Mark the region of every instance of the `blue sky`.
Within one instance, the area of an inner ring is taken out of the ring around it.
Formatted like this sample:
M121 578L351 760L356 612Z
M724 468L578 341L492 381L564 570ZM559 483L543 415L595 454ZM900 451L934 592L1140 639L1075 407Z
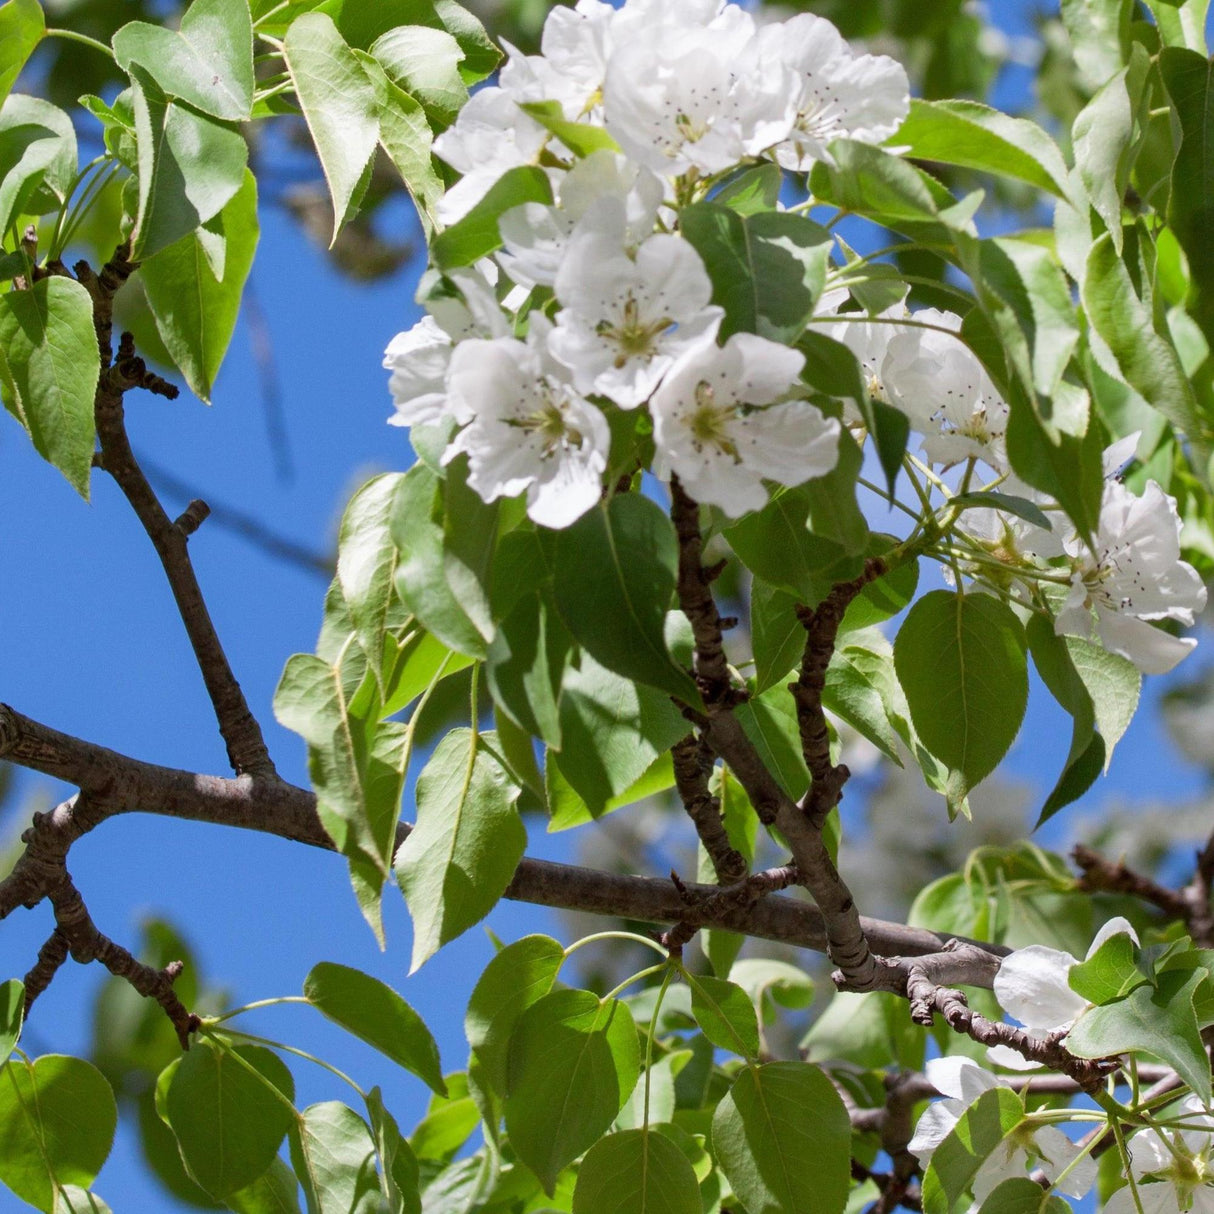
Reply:
M0 567L9 572L0 603L0 699L48 725L150 761L215 773L225 772L225 753L154 552L114 485L98 474L91 504L83 503L10 421L0 426ZM370 473L404 466L411 457L404 432L384 425L390 406L380 361L386 341L417 318L412 296L420 262L387 283L361 287L339 277L297 228L268 211L252 284L268 323L283 394L294 477L277 478L247 327L238 331L210 409L185 394L176 402L132 394L127 404L134 448L214 500L240 507L305 545L327 547L346 498ZM320 959L339 959L391 982L422 1013L439 1039L446 1070L465 1064L461 1019L472 979L492 952L483 931L474 929L407 979L410 935L404 906L390 890L386 902L389 949L381 955L355 908L340 860L281 841L142 815L111 821L73 848L71 870L101 930L123 942L134 942L142 915L162 912L194 942L205 975L232 988L238 1002L298 992L309 967ZM260 553L219 527L204 524L190 546L220 635L286 779L307 783L302 741L275 724L269 705L283 664L292 652L314 648L324 581ZM368 1087L379 1082L402 1125L414 1123L427 1097L422 1085L300 1007L249 1017L249 1030L283 1038L332 1059ZM1171 749L1153 711L1140 711L1105 780L1087 798L1190 795L1203 785L1201 774ZM32 1052L84 1052L99 969L68 964L37 1006L26 1044ZM1039 692L1005 769L1046 792L1065 754L1070 727ZM132 1138L123 1131L96 1187L117 1211L177 1209L142 1173ZM0 978L24 973L52 927L46 906L14 915L0 930ZM556 927L550 911L503 903L488 922L503 939ZM1028 33L1030 4L993 0L991 15L1012 33ZM342 1095L302 1063L294 1067L301 1103ZM24 775L14 804L59 799L70 790ZM572 835L546 836L534 823L532 853L559 858L577 841ZM16 832L22 825L11 814L0 830ZM1018 75L1001 98L1026 87ZM168 495L167 508L179 511L186 502ZM2 1190L0 1211L18 1207Z

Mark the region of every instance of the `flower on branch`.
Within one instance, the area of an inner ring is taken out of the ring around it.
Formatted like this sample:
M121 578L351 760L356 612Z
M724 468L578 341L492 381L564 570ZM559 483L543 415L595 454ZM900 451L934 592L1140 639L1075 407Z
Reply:
M784 22L765 26L757 34L759 56L763 63L782 63L791 70L795 83L795 117L791 134L774 148L774 157L782 167L799 172L807 172L816 161L831 162L829 143L842 138L867 143L881 143L896 131L909 111L909 82L904 68L889 56L855 55L837 30L828 20L804 12Z
M1103 647L1132 661L1145 674L1169 672L1197 644L1193 638L1175 638L1148 621L1171 619L1191 626L1206 603L1207 591L1197 571L1180 557L1180 521L1174 499L1151 480L1140 497L1115 480L1106 481L1094 551L1076 534L1064 542L1072 564L1071 590L1056 618L1056 632L1090 637L1094 622Z
M979 1205L1003 1180L1024 1177L1029 1166L1038 1167L1061 1192L1076 1198L1084 1196L1096 1180L1096 1165L1090 1158L1079 1158L1080 1150L1062 1131L1051 1125L1038 1125L1028 1120L1011 1132L981 1164L971 1183L972 1194ZM908 1147L925 1170L936 1150L970 1106L985 1092L1001 1086L999 1079L968 1058L953 1056L929 1060L925 1068L928 1081L946 1098L929 1105L920 1118Z
M448 415L446 381L454 342L470 337L502 337L510 332L509 322L499 306L489 277L476 268L451 270L447 279L456 292L448 294L436 292L425 302L429 313L410 330L397 334L386 348L383 366L391 371L389 387L397 411L388 423L399 426L430 425ZM483 262L483 267L496 277L492 262Z
M713 288L698 252L679 236L658 234L648 237L630 257L618 241L625 222L620 207L596 209L603 222L586 222L571 240L556 282L556 295L562 306L551 340L552 353L569 367L580 391L605 395L627 410L645 402L678 355L714 339L724 311L710 303Z
M609 428L602 412L577 393L567 370L548 351L549 324L536 315L526 342L514 338L474 339L459 343L453 355L448 379L450 412L467 426L459 432L443 457L445 464L461 453L469 455L469 485L486 501L527 492L527 513L536 523L558 529L571 524L598 502L610 444Z
M1197 1097L1190 1095L1180 1102L1177 1113L1190 1128L1182 1130L1148 1129L1140 1131L1130 1139L1129 1149L1134 1186L1128 1184L1111 1195L1103 1208L1107 1214L1179 1214L1183 1211L1193 1214L1214 1214L1214 1118Z
M664 477L675 472L690 495L699 501L716 505L733 517L762 507L768 499L764 478L792 487L829 472L837 462L840 424L803 399L782 400L795 384L804 362L803 354L753 334L736 333L721 348L709 343L689 350L674 365L651 400L657 456L654 470Z
M1030 1037L1041 1039L1066 1031L1090 1004L1069 986L1069 971L1080 962L1071 953L1039 945L1034 945L1015 951L1004 959L994 981L994 993L1001 1007L1022 1025ZM1138 937L1131 924L1122 917L1115 917L1104 924L1090 945L1086 957L1090 958L1110 937L1125 933L1138 945ZM1018 1070L1034 1069L1040 1064L1026 1060L1017 1050L1001 1045L988 1049L988 1058L994 1063Z
M514 282L529 289L537 285L554 286L571 237L581 220L593 210L601 226L608 218L598 216L601 209L610 208L610 215L622 217L621 245L631 253L651 234L664 196L665 184L658 176L618 154L604 149L595 152L578 162L560 181L558 206L548 207L538 203L527 203L503 213L499 223L504 248L496 254L498 262Z

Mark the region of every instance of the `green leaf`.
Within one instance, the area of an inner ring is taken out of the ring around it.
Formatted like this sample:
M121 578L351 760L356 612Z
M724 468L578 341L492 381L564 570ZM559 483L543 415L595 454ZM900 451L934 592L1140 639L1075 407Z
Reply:
M451 124L468 98L468 90L460 75L459 66L465 55L451 34L444 30L417 25L390 28L370 46L370 53L380 64L391 81L421 104L430 123L438 131Z
M812 1001L815 987L812 979L800 969L790 963L768 958L745 958L735 963L728 976L748 994L762 1023L770 1025L777 1017L777 1007L794 1010L805 1009Z
M432 685L472 665L473 659L463 654L454 653L441 642L425 631L406 636L405 643L397 648L392 658L385 657L384 673L385 681L385 701L381 709L381 717L388 717L406 708Z
M1062 0L1061 13L1083 85L1090 90L1096 90L1125 64L1130 44L1130 24L1133 5L1129 0Z
M677 1145L659 1132L646 1129L632 1129L612 1134L596 1143L587 1154L580 1167L572 1205L573 1214L700 1214L703 1209L698 1180L690 1162Z
M1092 206L1106 227L1115 250L1120 253L1122 245L1122 220L1123 200L1134 158L1135 115L1142 82L1138 72L1132 80L1129 67L1120 70L1101 87L1074 120L1072 138L1078 174Z
M1072 1207L1061 1198L1050 1194L1034 1181L1026 1176L1011 1178L1003 1181L993 1189L980 1206L978 1214L1067 1214Z
M117 1121L117 1109L112 1089L98 1069L82 1059L61 1055L47 1055L30 1062L13 1058L2 1067L0 1082L0 1179L19 1197L43 1211L53 1211L56 1187L66 1184L89 1187L110 1153Z
M526 832L515 808L520 789L492 749L496 736L458 728L446 734L419 777L416 790L417 817L415 826L395 856L396 875L412 916L414 931L411 974L443 945L489 914L510 882L526 846Z
M825 1073L815 1066L800 1062L777 1062L744 1068L718 1106L712 1120L712 1144L719 1163L747 1214L842 1214L850 1185L849 1161L851 1132L846 1106Z
M522 110L555 135L578 157L585 157L598 150L608 150L619 153L620 149L613 137L602 127L566 119L560 102L556 101L519 102Z
M645 496L629 493L612 497L604 506L591 511L557 536L554 588L557 606L570 632L596 660L617 673L661 689L694 705L700 698L690 674L676 666L667 649L664 626L677 579L678 551L674 528L662 510Z
M687 730L687 723L665 694L612 673L583 653L579 667L566 670L560 701L561 752L548 751L546 766L551 831L563 830L673 785L673 773L668 760L660 758Z
M760 1047L759 1030L755 1007L748 994L733 982L707 975L687 976L691 990L692 1012L702 1032L717 1047L728 1050L751 1062L758 1061Z
M497 221L505 211L527 202L538 202L551 206L553 198L548 175L535 165L523 165L508 170L472 208L467 214L435 238L431 245L431 257L434 264L443 270L469 265L500 247L502 241Z
M1031 523L1045 530L1052 530L1052 521L1038 505L1023 497L992 491L975 491L952 496L949 500L950 505L966 508L989 508L1013 515Z
M560 620L538 593L522 596L501 622L490 645L485 666L486 680L495 701L518 726L551 746L559 748L561 744L559 705L561 679L569 649L569 636Z
M1096 952L1070 969L1067 976L1068 983L1072 990L1092 1004L1105 1004L1126 995L1134 988L1149 980L1136 963L1134 940L1125 932L1119 932L1104 941Z
M803 330L823 289L832 246L831 236L822 226L802 216L785 212L761 211L746 215L712 201L685 207L680 216L680 231L701 255L713 285L713 302L723 307L726 314L720 330L722 339L740 330L783 342L794 340Z
M418 462L400 480L389 524L398 552L395 587L404 605L430 633L450 648L473 657L484 658L486 638L473 619L486 620L490 615L481 588L470 584L466 568L459 569L447 550L443 526L445 512L443 483L425 466Z
M270 1166L295 1115L293 1110L294 1086L290 1072L275 1053L259 1046L244 1045L221 1048L208 1039L197 1040L175 1068L165 1099L165 1114L178 1143L183 1161L194 1180L212 1196L221 1199L257 1180Z
M752 580L750 602L750 630L755 668L755 691L760 694L787 676L794 666L798 666L804 653L806 633L795 613L798 600L795 595L757 577Z
M875 991L864 993L840 992L833 994L825 1009L813 1022L798 1048L807 1062L845 1062L864 1069L885 1069L892 1060L908 1070L922 1069L925 1055L926 1032L907 1018L905 1004L899 997L886 992Z
M1079 436L1086 430L1087 410L1068 407L1069 399L1060 382L1079 340L1079 330L1069 285L1052 252L1027 240L1001 238L979 242L976 267L971 269L985 307L1029 395L1037 394L1033 404L1052 435L1058 431Z
M397 169L413 200L428 241L437 223L435 209L445 187L435 168L431 153L433 135L420 102L387 78L380 69L373 71L371 65L364 62L364 67L378 89L380 106L379 125L380 144Z
M510 1036L519 1017L526 1009L550 992L565 957L564 949L555 939L541 935L529 935L501 949L487 965L472 991L464 1021L466 1038L483 1066L485 1078L497 1094L504 1096L507 1090L507 1065Z
M421 1214L418 1163L408 1143L404 1140L394 1119L384 1106L379 1088L375 1087L366 1095L366 1105L378 1156L381 1162L380 1176L382 1189L388 1205L388 1214Z
M389 473L374 478L358 490L347 506L339 529L337 576L360 645L369 665L380 681L383 677L381 660L384 650L384 635L389 609L394 597L393 578L397 553L389 528L389 520L402 474Z
M1214 218L1214 80L1206 53L1169 46L1159 53L1160 72L1181 128L1181 140L1172 169L1167 221L1188 258L1191 288L1190 310L1210 342L1214 343L1214 245L1208 238Z
M808 789L810 776L804 760L794 700L783 686L775 686L760 695L753 695L734 711L738 721L768 768L791 797L797 799Z
M132 239L132 260L144 261L215 217L244 185L249 146L237 130L169 99L154 79L138 66L131 65L132 99L138 151L138 200Z
M899 748L899 735L893 723L904 715L905 703L895 675L892 654L882 636L875 632L848 638L837 646L828 666L822 697L823 706L849 724L881 750L895 764L903 766Z
M935 757L961 776L966 788L971 788L995 768L1018 733L1027 701L1028 687L1024 632L1018 619L1006 605L991 596L937 590L925 595L912 607L894 642L895 665L917 734Z
M222 210L202 227L172 243L142 263L139 274L159 335L192 391L204 402L210 402L212 388L234 331L242 297L259 239L256 180L246 169L243 185ZM212 241L222 250L222 262L217 270L206 253Z
M333 203L334 217L331 245L344 225L357 213L359 186L379 140L378 102L375 86L329 16L320 12L303 14L290 25L284 41L284 59L321 163Z
M769 161L730 175L722 186L713 193L712 202L721 206L726 206L744 217L762 211L776 211L783 177L779 166Z
M466 1073L458 1072L446 1077L449 1096L432 1098L425 1116L411 1134L410 1145L419 1160L448 1163L465 1143L481 1121L477 1102L470 1096Z
M330 962L322 962L315 965L304 982L303 996L325 1016L422 1079L438 1095L446 1095L437 1044L421 1017L396 991L374 977L356 969Z
M1067 1048L1080 1057L1097 1058L1134 1051L1145 1053L1173 1067L1198 1097L1208 1104L1211 1090L1209 1061L1204 1049L1194 1008L1194 1000L1198 987L1209 978L1204 970L1174 970L1158 975L1157 986L1140 986L1121 999L1103 1006L1090 1008L1080 1016L1067 1035Z
M1208 54L1205 33L1210 0L1146 0L1166 47L1184 47L1199 53L1203 60Z
M1030 402L1016 394L1013 398L1007 433L1008 453L1013 470L1028 484L1050 495L1062 505L1081 536L1091 537L1097 528L1103 491L1101 426L1089 422L1084 435L1079 437L1063 432L1050 434Z
M335 1100L311 1105L303 1111L292 1131L290 1140L292 1163L304 1191L310 1214L379 1214L381 1190L375 1165L376 1149L370 1131L362 1118L346 1105Z
M0 7L0 103L7 97L26 62L44 35L45 21L41 5L37 0L9 0Z
M725 529L724 535L745 565L756 575L772 585L789 591L803 603L814 607L825 597L835 582L857 576L864 564L858 556L848 555L840 545L812 534L808 529L810 497L805 485L773 493L766 507L745 516Z
M875 218L895 229L921 233L933 230L943 235L941 216L957 202L937 180L900 157L874 146L838 139L830 146L835 165L818 162L810 173L810 189L816 199L862 216Z
M910 145L907 154L915 159L957 165L1020 180L1060 197L1067 195L1067 169L1056 143L1039 125L1022 118L1014 118L972 100L912 100L909 116L890 141L898 146Z
M861 450L848 430L844 428L839 435L837 464L825 475L803 483L809 506L807 525L812 534L838 544L847 555L865 554L870 538L868 523L858 504L856 487L863 460Z
M142 21L128 22L113 35L112 45L118 65L127 71L135 63L155 79L164 93L218 119L241 121L249 118L252 106L254 81L252 21L247 0L193 0L184 11L178 30Z
M870 627L900 613L913 600L918 587L919 575L919 563L917 559L904 559L880 577L869 582L847 608L840 626L841 633ZM894 537L881 533L873 533L866 554L872 556L885 556L898 542Z
M958 1122L935 1150L922 1182L924 1214L949 1214L968 1190L980 1167L1002 1141L1025 1120L1024 1104L1020 1096L1005 1087L986 1091L963 1112Z
M339 670L318 656L298 653L288 660L274 698L274 713L281 724L303 736L308 745L309 771L323 825L339 852L351 860L368 863L382 878L390 871L404 777L405 726L395 723L379 723L375 711L364 718L354 715Z
M0 381L6 406L26 428L38 452L61 472L83 497L88 498L91 463L95 443L94 400L100 369L91 298L83 287L72 279L57 275L40 280L30 288L0 295Z
M520 1015L510 1039L505 1119L511 1145L551 1196L558 1173L604 1135L636 1084L640 1067L640 1051L636 1027L627 1007L617 999L602 1000L585 990L561 990L545 995Z
M444 29L454 37L465 57L460 69L465 81L470 84L486 78L495 68L502 57L478 20L466 9L451 0L378 0L371 6L363 0L325 0L319 7L333 18L340 32L350 46L365 49L389 31L402 26L424 26L434 29Z
M268 1170L254 1182L228 1195L224 1200L228 1208L238 1214L299 1214L298 1181L291 1169L282 1159L276 1157Z
M0 1066L7 1061L20 1038L23 1023L25 990L23 982L17 979L11 979L0 985Z
M71 116L46 100L22 94L7 96L0 111L0 225L6 233L21 215L40 215L59 210L73 187L78 169L77 142Z
M1095 241L1088 257L1085 279L1081 287L1082 300L1093 328L1109 347L1126 382L1208 455L1213 431L1199 415L1193 389L1173 345L1155 331L1151 314L1136 292L1129 273L1106 232Z
M71 1184L63 1186L56 1191L55 1197L54 1214L112 1214L111 1207L96 1194Z

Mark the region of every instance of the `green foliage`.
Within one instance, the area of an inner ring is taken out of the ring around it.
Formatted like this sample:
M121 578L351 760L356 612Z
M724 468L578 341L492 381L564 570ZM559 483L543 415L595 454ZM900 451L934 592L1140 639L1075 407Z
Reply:
M304 984L304 997L324 1015L419 1077L439 1095L446 1095L437 1045L423 1020L397 992L371 976L355 969L334 963L321 962L311 970Z

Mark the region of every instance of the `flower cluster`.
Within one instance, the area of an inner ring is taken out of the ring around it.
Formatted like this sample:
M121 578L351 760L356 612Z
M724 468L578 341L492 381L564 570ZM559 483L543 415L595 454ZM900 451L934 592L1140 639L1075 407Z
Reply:
M386 349L398 425L444 425L453 430L443 461L467 455L470 485L486 500L526 493L528 515L544 527L567 527L599 501L609 465L618 476L645 467L733 517L765 505L769 481L791 487L829 472L837 463L840 423L808 400L800 351L752 333L723 334L724 315L701 255L680 231L680 213L741 167L767 161L796 174L830 158L834 140L881 142L898 130L909 105L906 73L888 57L855 54L829 22L806 13L768 26L725 0L628 0L618 8L601 0L582 0L549 13L537 57L512 51L495 85L479 91L435 143L434 152L462 174L437 207L443 224L457 224L513 168L537 166L549 177L554 205L529 202L502 213L495 257L447 273L423 299L428 315ZM1009 404L962 334L962 317L944 310L895 307L871 316L837 286L817 299L814 325L856 355L872 398L903 412L917 437L924 493L992 488L1028 503L1029 512L970 507L949 519L949 567L984 588L1052 616L1058 633L1092 638L1149 674L1170 670L1195 644L1155 626L1161 619L1191 625L1206 600L1201 579L1181 558L1176 503L1154 482L1138 497L1109 474L1093 548L1075 531L1059 505L1016 479L1006 450ZM653 452L639 464L618 449L611 465L613 432ZM864 438L859 404L845 401L842 420ZM1118 443L1108 459L1122 463L1129 453Z
M447 274L442 294L425 299L428 315L386 351L398 425L453 424L459 428L443 458L468 455L471 486L487 500L526 492L528 515L546 527L567 527L598 500L610 453L612 415L646 409L658 476L678 476L695 496L735 516L765 504L768 480L791 486L831 471L837 460L840 425L808 401L800 383L803 354L754 334L736 333L721 341L722 314L700 253L678 233L678 205L709 195L715 182L742 165L766 159L795 172L807 171L838 137L878 143L897 130L908 110L908 85L904 71L889 58L854 54L830 22L808 15L764 27L738 5L715 0L629 0L619 8L599 0L580 0L574 8L556 7L546 20L538 57L511 52L495 86L479 90L433 148L463 176L442 198L437 215L448 226L461 220L511 168L539 164L549 176L556 205L525 204L501 215L497 260ZM580 159L524 107L556 105L564 121L595 129L603 146Z

